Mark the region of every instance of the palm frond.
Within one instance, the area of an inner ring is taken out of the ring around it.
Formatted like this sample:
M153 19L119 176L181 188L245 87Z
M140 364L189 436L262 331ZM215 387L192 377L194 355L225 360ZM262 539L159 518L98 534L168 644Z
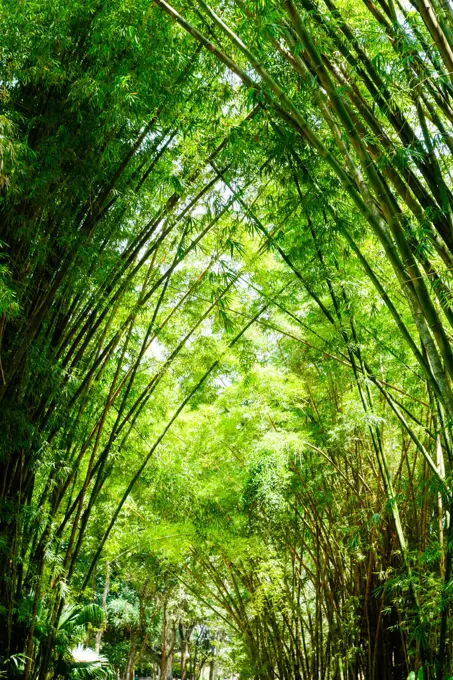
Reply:
M86 626L87 624L100 625L105 621L105 614L102 608L95 604L89 604L87 605L76 605L65 607L63 610L58 623L57 628L60 631L72 632L76 628L80 626Z
M97 660L84 662L74 662L68 665L68 670L67 677L73 680L108 680L114 677L113 671L106 658L100 656Z

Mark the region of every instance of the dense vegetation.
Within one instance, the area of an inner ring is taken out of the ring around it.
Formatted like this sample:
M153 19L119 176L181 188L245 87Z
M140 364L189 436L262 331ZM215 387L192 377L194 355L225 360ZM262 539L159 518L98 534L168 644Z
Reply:
M453 9L447 0L212 0L57 0L0 0L0 675L30 680L148 676L154 678L268 680L447 679L453 677L453 294Z

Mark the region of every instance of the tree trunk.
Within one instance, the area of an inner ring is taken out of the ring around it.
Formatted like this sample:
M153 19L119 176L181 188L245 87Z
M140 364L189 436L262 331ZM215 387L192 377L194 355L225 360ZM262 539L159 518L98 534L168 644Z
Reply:
M107 623L107 599L109 591L110 583L110 565L108 562L106 565L106 570L104 586L102 600L102 608L106 616L106 621L99 630L96 635L95 648L96 653L99 654L102 639Z
M161 643L160 675L161 680L172 680L172 655L176 636L175 625L169 621L167 614L167 604L165 602L163 612L162 632Z
M131 641L130 646L127 663L126 667L125 680L133 680L134 676L134 666L136 646L136 640L134 635L132 633L131 637Z

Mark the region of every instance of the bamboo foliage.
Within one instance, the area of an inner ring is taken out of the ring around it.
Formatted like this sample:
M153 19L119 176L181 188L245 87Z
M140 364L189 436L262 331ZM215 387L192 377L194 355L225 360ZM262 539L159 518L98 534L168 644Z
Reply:
M451 282L453 255L451 161L453 34L451 9L443 2L354 2L298 0L218 3L155 0L151 3L37 2L11 13L1 60L0 239L6 250L0 269L1 526L0 577L2 659L24 654L24 678L58 677L58 626L71 599L98 598L97 567L122 538L124 518L141 518L148 533L157 513L178 515L170 497L158 502L144 496L147 484L159 498L159 485L151 478L174 443L169 469L178 462L180 439L207 489L214 476L212 505L200 494L186 510L192 538L177 576L242 642L250 678L406 678L412 671L440 680L449 676L451 659L452 461L453 376ZM177 637L163 597L160 665L167 674ZM133 659L147 656L148 633L143 611L128 653L126 676L133 674ZM276 393L257 398L250 385L263 365L275 367ZM196 449L209 407L223 435L210 431ZM242 420L226 414L249 408L249 391L263 408ZM232 475L228 502L220 491L224 475ZM184 667L184 674L200 672L207 658ZM110 580L118 578L114 566L101 604L107 612ZM231 463L227 471L222 456L208 445L211 437ZM285 380L303 393L301 409ZM269 457L256 453L272 437ZM99 649L105 628L95 636Z

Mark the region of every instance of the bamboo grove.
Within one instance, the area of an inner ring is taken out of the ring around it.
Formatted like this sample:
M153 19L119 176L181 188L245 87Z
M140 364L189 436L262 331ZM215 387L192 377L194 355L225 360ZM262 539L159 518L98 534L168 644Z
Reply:
M0 7L0 491L0 674L29 680L102 677L172 679L336 680L447 679L453 676L453 448L453 202L453 12L448 0L236 0L207 3L203 0L2 0ZM96 650L96 662L77 661L73 650L79 643Z

